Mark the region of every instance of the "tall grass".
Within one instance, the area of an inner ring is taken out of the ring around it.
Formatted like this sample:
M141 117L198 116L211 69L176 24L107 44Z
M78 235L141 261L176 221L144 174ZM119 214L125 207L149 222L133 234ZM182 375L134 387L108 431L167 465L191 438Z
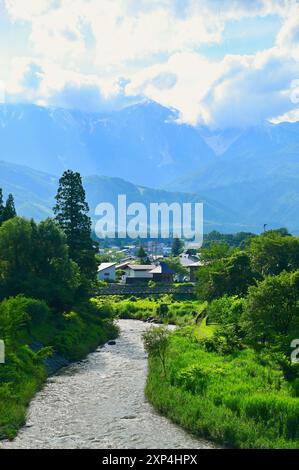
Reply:
M167 374L165 378L158 360L150 357L146 394L148 398L157 409L177 423L199 436L210 438L229 447L246 448L299 448L299 398L295 396L294 389L285 379L279 365L263 361L252 351L248 349L234 354L222 356L202 350L192 336L184 337L179 334L172 334L166 362Z
M123 319L131 319L146 320L150 317L155 317L158 321L162 322L166 321L170 323L185 324L193 321L205 306L205 303L195 300L177 300L171 295L161 295L159 296L143 298L134 297L126 298L116 297L111 299L110 303L116 315Z

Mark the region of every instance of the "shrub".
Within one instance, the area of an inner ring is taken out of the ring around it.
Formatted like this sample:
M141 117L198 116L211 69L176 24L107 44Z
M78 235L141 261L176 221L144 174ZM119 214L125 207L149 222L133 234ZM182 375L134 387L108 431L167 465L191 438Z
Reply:
M299 294L299 271L290 273L284 272L276 276L269 276L262 281L255 287L250 288L245 309L242 320L242 325L246 335L246 339L248 343L257 349L267 347L277 351L282 351L289 357L291 340L299 337L299 306L298 302Z
M166 354L169 343L169 337L170 331L165 327L151 327L148 331L144 333L143 337L145 349L151 356L159 358L161 363L164 375L166 375Z

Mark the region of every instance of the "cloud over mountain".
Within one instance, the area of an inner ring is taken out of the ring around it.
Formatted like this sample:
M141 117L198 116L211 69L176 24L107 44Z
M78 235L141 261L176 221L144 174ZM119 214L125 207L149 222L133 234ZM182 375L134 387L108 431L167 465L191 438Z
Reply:
M15 33L11 57L2 69L0 79L6 79L6 100L12 102L27 102L93 111L116 109L144 99L152 99L165 106L178 109L181 121L193 124L204 123L216 127L245 126L257 124L266 119L296 119L297 107L289 98L291 81L299 77L299 5L291 0L216 1L200 0L114 0L63 0L27 0L26 4L17 0L5 0L6 21ZM247 51L242 50L238 43L243 39L247 42ZM272 43L269 48L269 30L272 35ZM233 34L233 28L240 28Z

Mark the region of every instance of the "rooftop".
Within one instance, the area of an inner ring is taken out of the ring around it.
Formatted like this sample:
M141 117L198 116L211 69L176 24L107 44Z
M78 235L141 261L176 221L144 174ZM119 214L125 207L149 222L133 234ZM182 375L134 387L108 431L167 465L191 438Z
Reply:
M130 258L126 260L124 260L120 263L116 265L116 269L122 269L129 266L134 260L134 258Z
M180 262L184 267L188 267L195 264L199 262L199 258L198 257L186 254L182 254L179 256Z
M112 262L108 263L101 263L98 268L98 272L102 271L116 265L116 263L111 263Z
M137 265L132 264L128 265L128 267L133 270L148 271L154 270L153 269L157 266L153 265Z

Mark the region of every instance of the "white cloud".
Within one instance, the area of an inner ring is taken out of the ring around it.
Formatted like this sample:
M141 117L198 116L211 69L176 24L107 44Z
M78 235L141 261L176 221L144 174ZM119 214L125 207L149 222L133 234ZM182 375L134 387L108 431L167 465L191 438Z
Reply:
M30 23L32 30L30 40L35 51L42 56L64 60L72 55L82 60L82 54L86 52L86 31L83 24L87 25L94 40L94 61L99 66L118 66L125 62L144 59L156 54L165 54L169 56L174 53L189 51L203 44L220 43L226 21L249 16L264 15L281 10L282 1L271 2L270 0L252 0L249 6L247 1L241 0L175 0L76 0L28 0L24 2L17 0L5 0L6 7L13 20L22 20Z
M18 20L31 21L35 18L39 16L46 11L51 3L49 0L28 0L24 1L14 0L5 0L6 9L14 20Z
M277 42L278 47L285 48L293 48L299 46L299 6L296 2L288 11L284 21L283 25L278 34L276 44Z
M42 0L41 5L37 6L38 2L31 0L28 4L28 12L25 3L15 0L7 0L8 11L14 19L26 20L31 23L32 31L30 38L33 48L39 55L63 61L67 59L76 57L78 62L87 51L84 33L84 24L88 26L94 40L94 62L99 67L113 67L131 61L145 59L155 54L170 54L188 48L192 48L201 44L220 42L224 25L222 19L200 12L193 8L188 9L189 14L184 17L177 16L173 10L173 2L165 1L143 3L143 8L135 2L122 0L100 0L64 0L53 8L53 3L49 0Z
M6 100L9 102L33 102L40 105L45 105L57 107L80 109L84 111L94 112L119 108L129 104L137 102L135 97L126 97L123 91L124 83L120 80L113 81L90 74L88 75L73 71L65 70L55 63L43 60L38 61L31 57L13 59L10 78L6 86Z
M144 95L153 100L157 101L166 106L173 107L181 111L181 117L183 121L195 124L203 111L201 108L201 100L212 85L219 75L221 70L221 64L210 62L205 58L196 53L189 52L187 53L178 53L171 56L169 60L165 63L146 68L138 73L132 75L131 81L126 88L127 95ZM160 82L161 76L169 79L169 87L161 87Z
M203 122L213 127L245 127L259 124L265 120L270 120L282 114L286 117L287 113L294 109L294 104L290 98L290 77L299 76L299 64L291 55L287 56L278 48L273 48L257 54L245 56L227 55L222 61L216 62L210 61L196 53L185 53L173 55L165 64L152 66L134 75L130 83L126 88L127 94L142 94L167 106L172 106L180 110L182 121L194 124ZM157 86L157 80L161 74L175 76L176 80L167 88Z
M290 74L299 74L298 63L291 58L285 58L278 49L274 49L260 53L255 56L239 57L226 57L223 61L223 72L202 101L202 105L206 111L206 120L209 125L219 127L245 127L255 125L290 111L294 106L290 99Z
M192 123L203 122L216 127L253 125L265 119L277 119L277 115L294 119L297 113L288 93L291 80L299 78L299 5L293 0L196 0L28 0L5 0L6 7L13 21L27 22L31 29L29 39L30 57L17 57L12 61L8 92L10 99L30 101L58 106L73 107L94 111L122 106L143 97L152 99L166 106L174 107L180 111L182 121ZM246 17L263 17L275 14L282 17L282 26L272 48L253 55L226 55L223 59L213 60L198 53L199 46L221 43L227 22Z

